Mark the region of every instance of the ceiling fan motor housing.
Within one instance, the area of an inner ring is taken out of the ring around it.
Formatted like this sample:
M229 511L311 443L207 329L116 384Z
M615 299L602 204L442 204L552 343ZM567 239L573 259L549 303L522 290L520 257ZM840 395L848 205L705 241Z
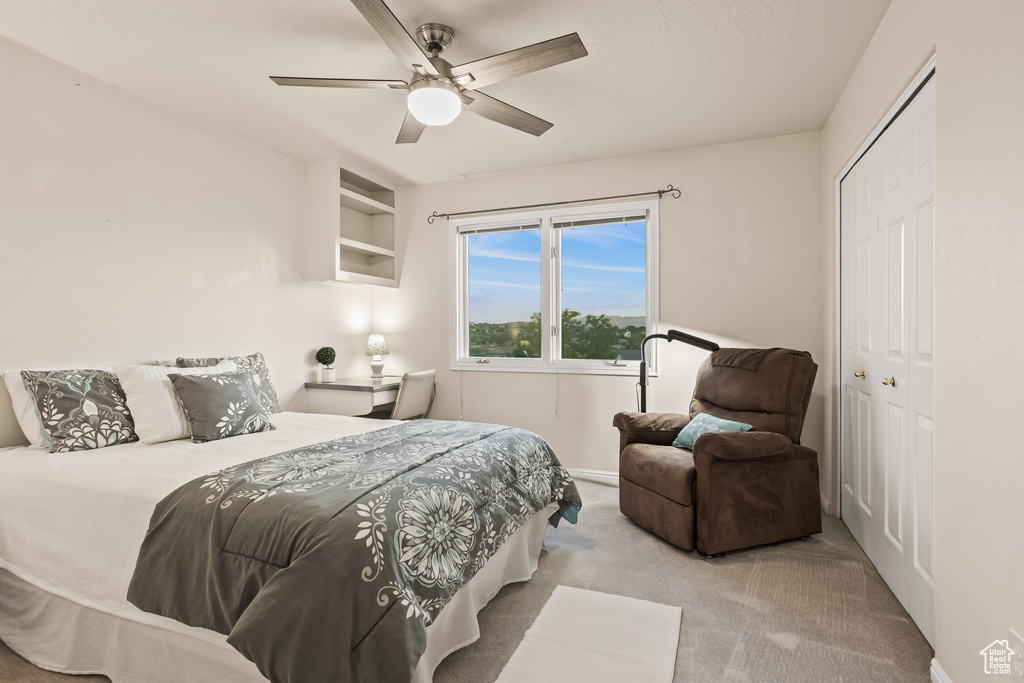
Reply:
M450 46L455 34L453 29L449 26L437 23L428 23L421 26L417 29L417 35L424 46L428 54L440 53Z

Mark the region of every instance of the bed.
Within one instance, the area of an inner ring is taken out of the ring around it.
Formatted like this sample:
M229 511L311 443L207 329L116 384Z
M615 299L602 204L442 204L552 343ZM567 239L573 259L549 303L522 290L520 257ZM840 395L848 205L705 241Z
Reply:
M274 429L201 444L179 439L151 445L128 443L83 452L51 453L40 447L21 447L0 451L0 636L11 648L41 668L70 673L103 673L115 682L216 681L244 683L267 680L256 666L228 643L227 635L142 610L126 600L143 544L160 551L147 537L156 508L173 493L203 484L218 472L237 471L239 463L261 461L326 441L344 444L389 442L406 430L447 432L467 424L420 420L418 424L333 416L282 412L269 416ZM430 682L434 668L447 654L477 639L476 613L508 582L528 580L535 570L550 518L574 516L580 505L574 484L555 459L551 466L561 479L539 511L522 512L504 534L490 530L493 544L468 581L455 582L453 595L429 600L395 592L377 596L382 608L399 607L413 620L426 615L425 643L390 645L400 655L415 652L410 679L416 683ZM256 645L253 651L265 671L288 671L292 681L314 680L274 654L272 645ZM399 537L393 529L373 543L374 531L352 539L359 553ZM345 672L338 680L373 680L372 670L364 667ZM433 457L432 480L441 481L445 476L444 452ZM318 594L300 599L297 609L334 598ZM141 583L143 595L153 593L152 582L164 579L158 572ZM461 478L459 468L447 467L446 486ZM315 647L338 649L325 633ZM509 428L493 428L489 433L507 437ZM213 500L212 507L221 508L226 498ZM216 498L208 484L203 494ZM228 497L238 493L238 487L222 494ZM284 679L280 673L271 673L271 679Z

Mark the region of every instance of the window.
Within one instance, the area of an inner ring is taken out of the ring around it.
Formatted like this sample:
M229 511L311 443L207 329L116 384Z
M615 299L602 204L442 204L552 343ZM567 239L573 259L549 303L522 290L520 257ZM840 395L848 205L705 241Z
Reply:
M614 374L636 374L640 358L640 343L646 334L653 332L657 317L656 296L657 202L651 201L578 209L560 209L543 212L451 221L453 250L452 365L460 369L595 372Z

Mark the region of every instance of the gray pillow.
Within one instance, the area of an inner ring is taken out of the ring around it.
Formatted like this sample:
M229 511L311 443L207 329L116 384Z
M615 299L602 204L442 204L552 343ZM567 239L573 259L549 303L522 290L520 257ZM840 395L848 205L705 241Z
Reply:
M178 367L186 368L191 367L205 367L217 365L222 360L233 360L240 370L249 370L253 375L253 384L258 393L260 404L268 414L282 412L276 391L271 381L265 360L262 353L258 352L244 357L237 357L177 358L176 362Z
M235 373L187 375L175 374L167 375L173 385L190 426L193 442L200 443L240 435L276 429L259 402L258 393L249 370Z
M115 373L103 370L75 370L20 371L26 389L34 399L43 426L52 439L50 453L90 450L137 440L132 417L119 381Z

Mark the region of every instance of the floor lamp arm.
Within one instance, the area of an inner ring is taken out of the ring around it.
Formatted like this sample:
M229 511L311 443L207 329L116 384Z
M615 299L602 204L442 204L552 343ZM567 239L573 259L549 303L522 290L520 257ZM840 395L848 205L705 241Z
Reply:
M640 375L639 385L640 389L639 412L646 413L646 390L648 383L648 370L645 347L648 341L652 339L665 339L669 341L681 341L693 346L709 351L716 351L720 348L718 343L675 330L668 330L667 334L656 333L645 336L640 345L641 354Z

